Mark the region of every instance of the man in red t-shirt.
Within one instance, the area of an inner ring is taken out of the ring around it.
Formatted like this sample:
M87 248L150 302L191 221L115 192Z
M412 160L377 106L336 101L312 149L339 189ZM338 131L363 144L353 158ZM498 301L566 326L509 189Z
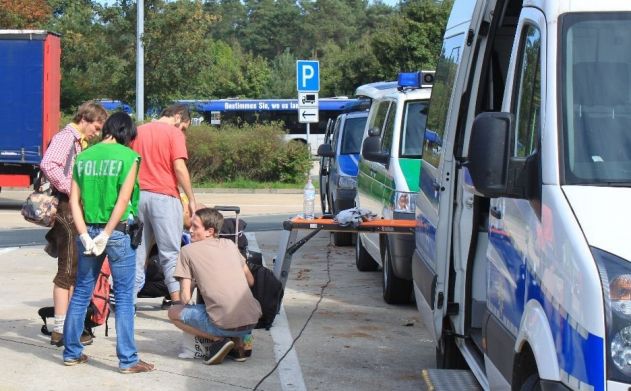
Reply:
M139 178L140 189L139 216L144 225L142 244L137 248L136 287L136 295L145 283L145 265L149 247L155 242L158 248L158 255L165 277L165 281L172 300L179 301L180 283L173 277L181 243L183 214L178 185L188 197L188 208L192 216L196 208L189 174L186 164L188 157L185 136L185 132L191 123L190 113L186 105L172 105L165 109L158 120L139 126L137 137L132 144L132 148L141 155Z

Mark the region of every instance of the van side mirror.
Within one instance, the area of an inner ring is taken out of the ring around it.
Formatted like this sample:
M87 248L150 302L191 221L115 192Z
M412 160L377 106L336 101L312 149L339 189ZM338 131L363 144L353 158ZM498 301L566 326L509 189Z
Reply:
M368 136L380 136L381 132L381 129L377 127L373 127L368 130Z
M390 156L388 152L382 151L381 144L381 139L377 136L368 136L364 141L362 145L362 157L367 160L385 164L389 163Z
M331 144L322 144L318 147L317 154L318 156L325 157L334 157L335 153L332 148Z
M486 197L526 198L526 186L528 182L529 172L525 168L526 159L513 157L511 151L512 141L514 137L514 117L512 113L496 112L480 113L474 120L470 141L467 165L476 190Z

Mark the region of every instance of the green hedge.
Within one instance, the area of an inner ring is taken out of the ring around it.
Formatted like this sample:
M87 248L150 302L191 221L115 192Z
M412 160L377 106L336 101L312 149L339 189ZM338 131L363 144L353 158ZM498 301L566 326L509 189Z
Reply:
M207 125L193 126L187 131L187 144L189 155L188 166L193 183L233 181L239 179L246 179L264 182L303 183L306 179L312 164L309 150L304 144L296 142L286 142L283 138L285 133L281 123L236 126L224 125L220 128Z

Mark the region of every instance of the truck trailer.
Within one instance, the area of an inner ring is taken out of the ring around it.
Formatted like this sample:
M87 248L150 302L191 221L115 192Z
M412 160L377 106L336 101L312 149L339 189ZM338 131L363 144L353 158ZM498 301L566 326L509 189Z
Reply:
M60 38L57 34L41 30L0 30L0 187L29 187L39 174L39 164L51 138L59 130L60 116L60 61L61 53Z

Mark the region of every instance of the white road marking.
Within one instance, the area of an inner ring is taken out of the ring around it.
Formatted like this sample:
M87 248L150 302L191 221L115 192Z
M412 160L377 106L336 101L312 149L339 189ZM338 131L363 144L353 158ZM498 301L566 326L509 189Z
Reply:
M18 247L11 247L7 248L0 248L0 255L6 254L8 253L16 250L20 248Z
M283 391L307 391L304 381L301 368L295 348L292 349L278 366L278 373L281 385ZM284 306L281 303L281 309L275 318L274 323L270 330L271 335L274 342L274 352L277 363L284 353L288 350L292 343L293 339L289 326ZM254 233L245 233L248 240L248 249L252 251L261 252ZM265 266L265 261L263 258L263 263Z

